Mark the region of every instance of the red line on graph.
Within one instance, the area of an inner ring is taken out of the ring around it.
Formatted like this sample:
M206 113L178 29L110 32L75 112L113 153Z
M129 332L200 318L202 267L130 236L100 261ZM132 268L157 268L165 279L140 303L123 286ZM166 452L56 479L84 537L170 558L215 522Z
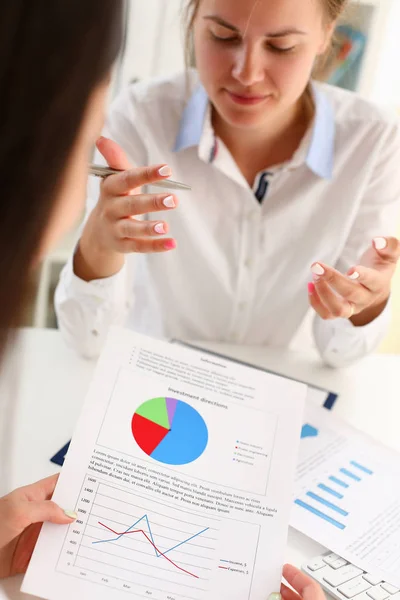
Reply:
M163 557L175 567L180 570L187 574L193 576L191 577L199 578L198 576L186 570L179 566L175 563L168 557L159 550L148 536L145 531L141 529L128 531L119 533L102 523L99 522L97 523L110 531L116 535L120 536L135 533L142 533L146 539L153 547L159 555Z
M218 568L220 569L229 570L227 567L219 566Z

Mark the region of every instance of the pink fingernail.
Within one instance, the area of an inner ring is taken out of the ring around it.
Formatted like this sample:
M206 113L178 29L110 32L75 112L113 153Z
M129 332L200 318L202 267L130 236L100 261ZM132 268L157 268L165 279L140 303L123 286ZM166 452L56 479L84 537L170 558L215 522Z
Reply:
M172 172L169 166L165 165L166 166L161 167L158 172L160 176L168 177L172 175Z
M387 241L385 238L381 237L378 237L374 238L374 243L377 250L382 250L386 248L387 246Z
M355 280L359 279L360 275L360 274L356 271L352 273L349 277L351 280Z
M321 276L325 274L325 269L318 263L317 263L313 265L311 269L312 273L318 276Z
M175 203L174 198L172 195L170 195L163 200L163 205L168 208L173 208L175 207Z
M310 282L309 284L308 282L308 293L310 296L314 294L315 288L314 283Z
M154 226L154 228L155 232L159 234L164 234L165 232L165 228L163 223L159 223Z
M164 248L167 250L171 250L176 248L176 244L175 240L167 240L164 245Z

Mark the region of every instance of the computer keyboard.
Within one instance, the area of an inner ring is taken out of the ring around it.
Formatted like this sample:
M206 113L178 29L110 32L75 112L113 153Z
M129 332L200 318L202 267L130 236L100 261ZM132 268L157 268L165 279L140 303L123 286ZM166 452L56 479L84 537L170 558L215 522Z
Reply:
M351 599L360 600L400 600L400 590L376 577L351 564L347 561L335 554L330 552L312 559L302 566L302 570L308 575L317 581L325 591L338 600L347 600Z

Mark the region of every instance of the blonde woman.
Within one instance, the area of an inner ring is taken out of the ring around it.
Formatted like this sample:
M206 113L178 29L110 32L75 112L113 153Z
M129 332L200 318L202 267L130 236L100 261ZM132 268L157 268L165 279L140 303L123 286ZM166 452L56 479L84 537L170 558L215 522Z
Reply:
M328 50L335 26L346 5L346 0L190 0L188 8L188 40L192 40L197 69L167 79L140 83L129 87L114 103L98 149L110 166L121 169L166 162L161 174L189 183L194 191L177 196L136 190L121 176L110 177L99 187L98 181L92 182L88 203L88 215L78 247L62 274L55 299L59 325L66 339L87 357L98 354L110 325L123 323L139 331L156 336L263 346L288 346L310 308L315 312L313 334L322 359L332 366L347 365L375 349L386 332L391 281L399 255L399 243L391 236L396 227L400 204L400 138L397 120L353 93L311 81L314 64Z
M14 0L4 5L0 22L0 104L0 172L3 194L0 245L2 251L0 301L0 358L9 342L9 330L18 323L32 267L39 257L74 223L82 208L87 175L88 156L103 124L105 103L111 68L120 46L123 5L119 0L60 0L27 2L23 0ZM74 512L56 505L51 499L57 480L56 475L14 491L0 499L0 579L25 572L42 525L45 520L60 525L71 524L77 516ZM283 572L287 580L305 600L320 600L324 598L321 588L292 566L286 565ZM120 177L117 182L138 186L159 179L161 164L150 169L134 169ZM298 595L283 584L281 591L285 600L299 599ZM277 600L281 596L277 593L270 598ZM2 397L0 401L13 401Z

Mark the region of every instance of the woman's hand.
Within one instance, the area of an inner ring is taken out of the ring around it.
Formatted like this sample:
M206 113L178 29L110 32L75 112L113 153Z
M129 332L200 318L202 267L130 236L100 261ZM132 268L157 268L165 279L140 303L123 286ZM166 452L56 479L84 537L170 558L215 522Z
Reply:
M137 168L132 168L123 150L114 142L106 138L100 138L97 143L97 148L103 155L110 167L123 170L120 174L111 175L101 182L99 199L87 221L74 258L74 271L77 276L87 281L107 277L116 273L123 267L125 254L135 252L144 253L164 252L176 248L175 239L161 237L168 232L168 225L164 220L152 221L140 220L141 215L174 209L178 203L177 198L170 193L142 194L140 188L147 184L166 179L171 176L171 169L165 165Z
M281 586L281 594L282 600L326 600L324 592L317 582L312 579L293 566L288 564L284 566L283 572L283 576L286 581L295 591L291 589L283 583Z
M0 499L0 578L6 577L25 572L33 552L41 527L42 523L46 521L59 524L70 524L78 517L73 511L64 511L57 505L50 500L59 476L55 475L30 485L18 489Z
M368 324L380 315L387 303L390 295L392 278L395 272L400 253L400 242L395 238L375 238L371 246L362 256L359 265L351 268L345 276L336 270L322 263L314 263L312 267L314 282L309 284L309 294L310 304L322 319L326 320L338 318L350 319L355 326L362 326Z
M284 583L282 583L280 593L273 593L270 595L268 600L326 600L325 594L319 584L292 565L286 564L283 569L283 577L291 588Z

